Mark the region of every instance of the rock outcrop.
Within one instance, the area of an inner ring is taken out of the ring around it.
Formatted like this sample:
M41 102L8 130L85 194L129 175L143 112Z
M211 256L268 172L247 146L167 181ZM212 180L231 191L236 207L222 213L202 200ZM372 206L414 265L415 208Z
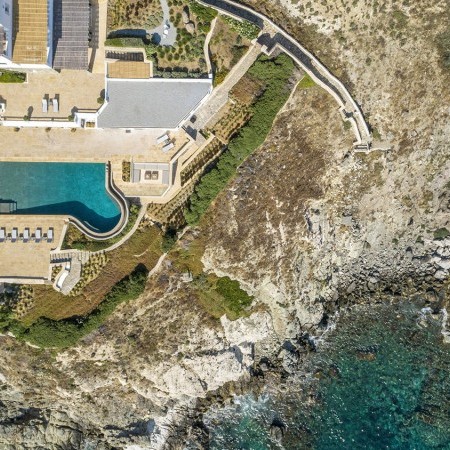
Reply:
M59 353L33 348L7 336L0 336L0 449L152 449L177 448L188 439L200 446L208 440L199 413L212 402L222 402L251 383L268 383L275 372L287 376L298 369L303 354L314 349L316 337L327 327L335 312L348 304L398 295L423 294L435 314L442 314L443 334L448 337L445 288L450 268L450 168L449 73L441 67L434 39L442 32L445 2L426 0L419 5L402 6L408 25L394 23L394 33L380 33L396 6L390 1L383 10L363 14L361 5L345 13L335 5L321 6L317 17L290 4L291 12L284 11L283 22L341 78L362 103L376 132L379 149L367 154L352 153L352 132L346 130L332 98L317 87L297 89L278 118L266 143L240 167L236 178L215 204L202 237L207 246L202 260L207 271L239 280L243 288L255 296L253 314L235 321L213 319L202 306L189 277L185 277L166 260L151 278L145 294L133 303L122 305L100 329L88 336L75 347ZM271 4L270 16L277 18L288 0ZM281 440L283 425L275 423L271 433ZM360 357L376 358L374 349L361 349ZM255 2L256 8L264 8L266 3ZM311 33L312 21L320 28Z

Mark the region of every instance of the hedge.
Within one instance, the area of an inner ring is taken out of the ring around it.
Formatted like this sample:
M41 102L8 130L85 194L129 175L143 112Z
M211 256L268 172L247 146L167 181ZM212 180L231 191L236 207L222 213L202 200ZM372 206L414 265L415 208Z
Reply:
M190 199L189 205L185 212L186 221L191 225L196 225L211 203L224 188L236 172L237 167L255 150L264 142L271 129L275 117L288 98L290 93L288 82L294 70L294 63L287 55L281 54L275 59L270 59L264 55L260 57L249 70L249 74L263 81L266 87L264 91L252 108L252 117L246 125L242 128L237 136L231 140L226 151L221 155L215 168L201 178Z
M135 299L143 293L148 275L148 270L142 265L138 265L132 273L114 285L101 303L87 317L73 317L69 319L58 320L54 320L46 318L40 318L28 328L24 327L21 323L13 319L7 324L3 321L3 325L7 325L7 329L13 333L19 339L24 340L40 347L55 347L62 348L71 346L75 344L82 338L93 331L99 328L113 312L119 304Z

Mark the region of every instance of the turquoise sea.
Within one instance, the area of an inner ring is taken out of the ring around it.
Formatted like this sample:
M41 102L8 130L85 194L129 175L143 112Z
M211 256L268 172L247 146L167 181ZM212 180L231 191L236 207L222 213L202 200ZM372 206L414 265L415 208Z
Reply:
M19 214L71 215L77 218L91 229L102 232L110 231L118 222L120 218L120 209L116 202L108 193L105 187L106 173L105 163L50 163L0 162L0 201L3 205L3 208L7 207Z
M304 371L286 379L275 389L270 389L258 398L247 396L237 398L234 405L210 411L204 419L210 432L211 449L249 449L254 450L277 449L315 449L319 450L358 449L450 449L450 344L442 343L441 322L438 314L432 316L431 311L405 302L392 305L379 305L368 307L358 307L341 315L335 328L304 365ZM269 430L274 420L285 424L286 428L280 444Z

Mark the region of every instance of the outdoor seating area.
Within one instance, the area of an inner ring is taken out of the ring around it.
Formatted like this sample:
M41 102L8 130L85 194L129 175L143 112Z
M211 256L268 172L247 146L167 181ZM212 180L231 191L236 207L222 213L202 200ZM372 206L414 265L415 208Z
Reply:
M163 144L162 150L164 152L162 153L166 153L170 150L175 146L173 142L172 143L168 134L164 134L156 139L156 144L159 145Z
M49 95L45 95L42 100L42 112L44 113L48 113L49 111L49 103L53 108L53 112L55 113L59 113L59 95L55 95L54 98L49 98Z
M74 109L96 111L99 105L97 100L105 86L104 74L94 74L87 71L71 70L63 70L59 73L54 71L43 71L28 72L26 83L1 83L0 103L4 105L4 111L0 113L4 120L22 120L25 115L30 120L45 120L54 119L66 121L68 116L73 114Z
M2 227L0 229L0 242L10 241L11 242L21 242L25 243L31 241L38 243L44 241L49 243L53 242L54 236L54 231L52 227L48 228L46 232L43 233L42 228L40 227L33 229L27 227L22 230L20 230L16 227L9 229Z

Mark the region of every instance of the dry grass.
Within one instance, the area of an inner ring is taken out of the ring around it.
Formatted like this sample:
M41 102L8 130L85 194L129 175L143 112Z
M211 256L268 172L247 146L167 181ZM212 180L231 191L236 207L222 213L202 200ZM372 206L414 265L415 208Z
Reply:
M224 79L226 75L239 60L247 50L250 44L249 40L239 35L236 31L232 30L229 24L219 15L210 42L210 49L215 70L215 83L218 84Z
M142 0L138 1L132 0L109 0L108 7L107 26L108 32L124 28L153 28L162 22L163 16L159 0Z
M256 99L264 90L265 87L263 81L247 73L244 75L232 89L230 94L232 98L241 103L248 106L252 104Z
M120 280L133 271L138 264L143 264L150 270L156 263L161 253L161 232L155 227L149 227L135 233L130 240L109 254L109 260L100 275L85 287L82 293L73 297L67 297L55 291L49 286L36 286L34 292L34 307L23 316L22 321L25 325L29 325L42 316L57 320L73 316L84 316L94 309L101 301L107 292Z

